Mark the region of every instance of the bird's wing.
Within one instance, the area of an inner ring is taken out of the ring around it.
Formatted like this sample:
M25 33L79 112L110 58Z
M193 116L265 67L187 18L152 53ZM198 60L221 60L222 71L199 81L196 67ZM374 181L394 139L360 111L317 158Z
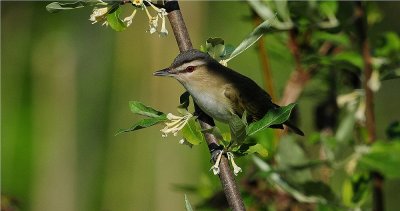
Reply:
M247 116L247 120L250 122L256 121L262 118L270 107L268 104L270 101L269 97L267 93L257 93L253 92L249 93L242 93L242 91L236 87L230 84L226 84L224 87L224 94L230 103L233 113L241 117L246 110Z
M243 113L245 110L240 101L240 96L238 96L238 93L236 89L235 91L235 86L234 88L231 84L227 84L225 85L224 86L224 93L223 91L224 96L228 99L228 101L230 104L231 112L241 117Z

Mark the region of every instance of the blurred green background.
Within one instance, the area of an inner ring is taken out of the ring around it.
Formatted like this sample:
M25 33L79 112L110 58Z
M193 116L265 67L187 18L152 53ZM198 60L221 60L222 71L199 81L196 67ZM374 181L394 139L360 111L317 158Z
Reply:
M192 149L178 144L179 137L161 138L160 126L114 137L118 129L128 127L139 118L129 112L128 101L137 100L166 112L174 112L183 89L175 80L152 77L152 72L169 65L179 52L169 25L170 35L164 38L146 33L147 19L144 12L139 11L130 27L125 32L117 32L97 24L93 25L87 20L92 11L88 8L52 14L45 10L46 2L1 2L1 161L1 193L17 200L22 210L55 210L59 211L84 210L183 210L183 192L175 190L174 184L196 184L210 173L209 153L205 144ZM216 36L224 38L227 43L237 45L254 27L248 5L243 2L191 2L183 1L181 7L194 46L199 47L209 37ZM285 36L267 35L266 44L271 61L274 85L279 96L293 67L293 60L285 45ZM398 92L400 85L397 80L385 81L376 99L378 135L382 136L388 123L399 118L400 101ZM228 64L233 68L262 84L262 74L256 52L253 47ZM400 9L400 2L384 2L379 5L384 15L384 21L375 27L371 33L378 35L380 31L394 30L400 33L400 25L397 14ZM307 132L313 130L310 106L314 99L300 99L299 104L302 113L301 126ZM399 196L394 185L385 185L389 198ZM211 177L216 185L218 190L218 177ZM189 195L193 203L197 200L195 195ZM284 63L273 62L283 60L288 61Z

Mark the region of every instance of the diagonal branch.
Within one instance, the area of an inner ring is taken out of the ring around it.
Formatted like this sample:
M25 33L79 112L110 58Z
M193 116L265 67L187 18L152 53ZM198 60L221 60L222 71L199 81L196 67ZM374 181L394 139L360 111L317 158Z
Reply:
M172 27L180 52L192 49L193 47L186 27L181 13L180 11L178 2L174 0L166 1L165 6L168 13L168 18ZM223 155L220 164L220 170L219 177L223 187L228 203L232 210L237 211L241 211L245 210L242 198L241 199L240 193L231 170L230 170L228 161L226 157ZM204 130L209 129L215 126L213 119L204 113L199 107L195 105L195 112L199 114L198 120L202 129ZM219 147L217 138L211 133L206 133L205 138L211 153Z

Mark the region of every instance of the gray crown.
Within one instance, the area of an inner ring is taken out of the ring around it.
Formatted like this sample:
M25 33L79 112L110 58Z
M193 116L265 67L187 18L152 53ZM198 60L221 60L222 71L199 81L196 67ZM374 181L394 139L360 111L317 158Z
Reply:
M183 64L196 60L202 60L213 61L212 57L207 54L196 49L192 49L187 51L182 52L176 57L171 66L172 67L177 67L182 65Z

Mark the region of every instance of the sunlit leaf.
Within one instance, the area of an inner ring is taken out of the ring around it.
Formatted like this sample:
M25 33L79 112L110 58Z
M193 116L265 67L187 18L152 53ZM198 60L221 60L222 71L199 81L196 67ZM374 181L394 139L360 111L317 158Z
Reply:
M121 12L120 8L118 8L114 11L111 9L109 14L107 14L107 21L111 28L112 28L116 31L122 31L126 29L127 27L125 23L119 17Z
M357 67L360 69L364 68L363 67L363 60L360 54L356 52L345 51L337 54L333 57L334 60L339 61L344 61L348 62Z
M190 144L197 145L201 143L204 139L204 137L200 129L193 118L188 121L188 122L183 128L181 131L183 136Z
M130 109L133 113L149 117L159 117L164 114L163 112L159 111L156 110L143 104L143 103L136 101L130 101L129 104Z
M64 10L68 10L82 8L86 6L99 5L107 5L107 3L96 1L75 1L77 2L67 3L53 2L49 4L46 6L46 10L51 13L56 13Z
M246 154L258 153L259 155L263 157L267 157L268 156L268 152L267 149L266 149L260 144L255 144L257 145L250 146L248 150L247 149Z
M193 211L192 207L185 193L185 205L186 211Z
M166 115L163 115L153 118L144 119L140 120L130 127L131 128L123 129L119 130L116 135L118 135L125 132L129 132L145 128L155 125L159 123L167 121Z
M289 119L291 111L292 111L296 104L293 103L286 106L280 107L281 108L272 109L269 111L267 113L262 119L256 122L252 123L247 127L246 131L249 136L254 134L272 125L281 124L285 122Z
M400 179L400 142L392 142L386 143L388 142L377 141L372 145L369 153L363 155L359 161L360 166L372 170L377 171L384 175L386 178L393 179Z
M235 49L231 54L228 59L224 60L227 62L235 57L253 45L259 39L265 34L269 32L271 32L274 30L271 28L271 24L273 20L274 22L276 18L274 15L273 18L271 18L265 21L258 26L241 42Z
M336 13L337 9L338 5L337 7L337 2L335 1L322 1L318 2L319 4L320 11L328 16L334 15Z
M342 188L342 200L343 204L349 207L359 207L362 202L365 201L368 195L368 191L370 184L370 179L367 175L363 174L356 174L350 177L345 180L344 180Z

